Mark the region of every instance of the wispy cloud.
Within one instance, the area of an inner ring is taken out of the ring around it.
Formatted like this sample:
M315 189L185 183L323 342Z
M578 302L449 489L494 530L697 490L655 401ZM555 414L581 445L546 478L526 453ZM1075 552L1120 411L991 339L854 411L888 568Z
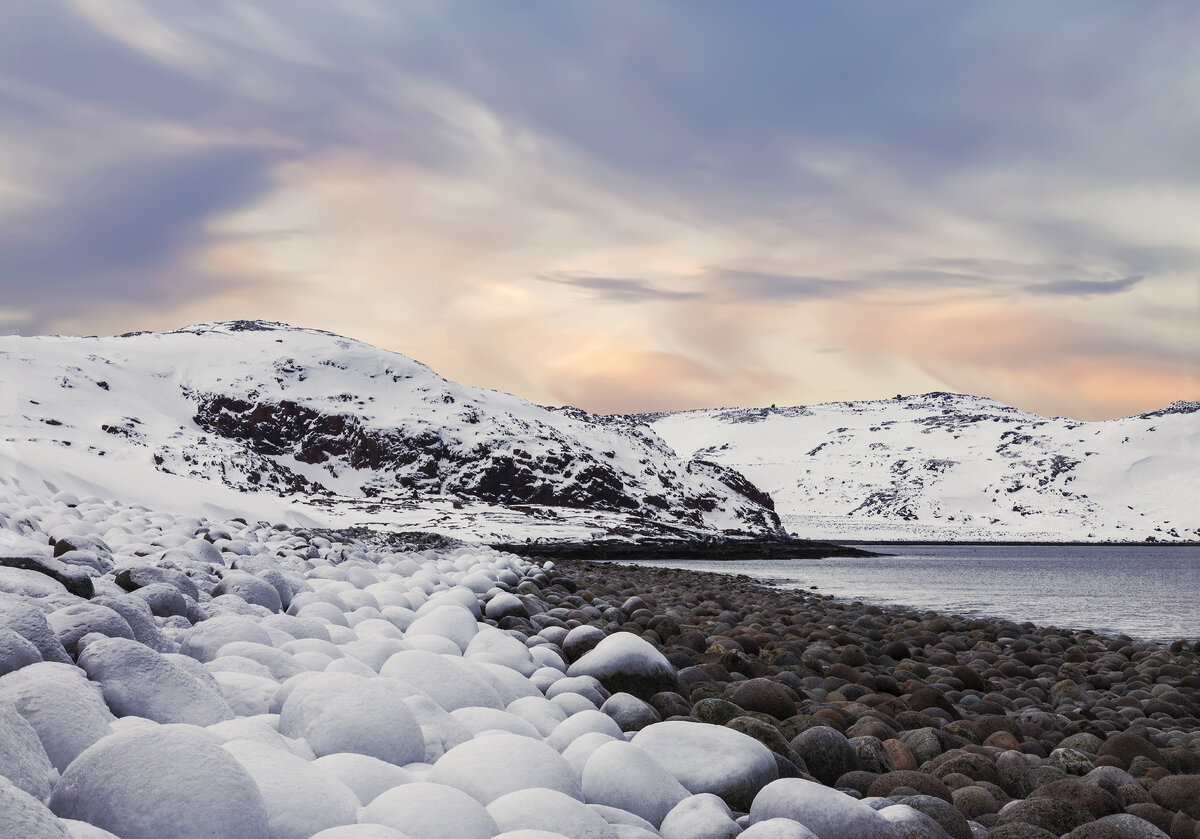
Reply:
M1086 297L1094 295L1111 295L1126 292L1145 280L1145 276L1133 275L1122 278L1109 280L1065 279L1027 286L1027 290L1035 294L1075 296Z
M680 291L656 287L643 278L623 278L562 274L540 275L541 280L582 290L590 293L594 298L623 303L635 303L653 301L674 301L699 300L706 296L704 292L696 291Z

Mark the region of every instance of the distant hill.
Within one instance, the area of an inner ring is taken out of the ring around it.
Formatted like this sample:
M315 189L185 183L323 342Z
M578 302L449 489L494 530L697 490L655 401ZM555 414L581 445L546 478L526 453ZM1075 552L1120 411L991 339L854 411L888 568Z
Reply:
M879 401L829 403L807 407L703 410L635 416L630 421L646 423L684 458L703 457L739 471L772 497L787 531L801 536L836 539L1039 540L1200 540L1200 402L1178 402L1155 412L1100 423L1041 417L985 398L947 393L931 393Z

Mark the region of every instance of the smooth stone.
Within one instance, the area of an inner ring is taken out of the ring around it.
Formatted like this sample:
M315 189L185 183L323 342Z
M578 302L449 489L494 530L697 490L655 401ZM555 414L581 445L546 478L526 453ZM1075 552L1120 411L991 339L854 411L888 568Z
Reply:
M360 811L359 822L381 824L391 827L414 839L491 839L500 833L500 829L485 808L476 800L462 790L439 783L419 781L395 787L383 793Z
M313 765L334 776L354 792L363 806L390 788L414 781L414 775L403 768L370 756L347 752L341 752L322 756L313 761Z
M453 748L437 760L429 774L429 781L461 789L485 806L501 796L521 789L540 787L556 790L582 802L584 797L578 776L564 758L552 747L540 741L507 732L499 732L471 740Z
M84 673L73 665L50 662L39 662L0 677L0 702L10 703L35 729L46 753L56 769L62 772L87 748L110 733L109 724L115 719L102 698L100 686L88 681Z
M234 740L223 746L252 777L262 796L266 808L271 839L308 839L312 834L331 827L355 823L360 803L358 796L334 775L295 755L260 743L246 740Z
M234 713L225 700L205 684L161 654L135 641L122 638L105 638L88 644L79 656L79 665L87 674L90 680L100 685L106 704L118 716L140 716L161 723L188 723L205 726L231 718Z
M653 645L639 637L627 632L618 632L603 639L594 648L572 663L567 671L568 677L589 676L596 678L610 693L626 692L645 700L662 691L683 692L673 665Z
M502 831L529 830L545 830L559 832L574 839L616 839L616 833L606 820L578 800L557 791L539 787L513 791L487 804L487 811Z
M85 821L128 839L269 839L268 817L262 796L249 773L205 731L191 726L168 725L144 727L113 734L89 747L64 771L51 797L50 807L58 816Z
M709 792L683 798L662 820L660 831L663 839L732 839L742 833L741 827L737 824L729 807L721 798Z
M9 703L0 701L0 776L5 777L18 788L42 802L48 800L51 790L49 781L53 766L33 726Z
M585 799L590 803L601 804L634 813L657 827L668 813L681 801L689 796L689 792L663 767L642 749L628 742L614 741L599 746L587 760L582 775L582 788Z
M405 701L408 692L388 679L368 678L344 673L319 673L300 681L288 695L280 712L279 731L288 737L305 737L316 755L323 756L340 752L352 752L371 756L396 765L403 765L422 760L425 755L425 740L421 726Z
M755 798L749 812L751 824L775 818L787 818L799 822L821 839L900 839L900 833L873 808L842 793L817 783L797 778L786 778L769 783Z
M778 777L778 768L773 753L755 739L727 728L684 721L667 721L646 727L636 734L630 742L642 749L672 774L692 794L708 792L718 795L732 807L746 811L760 789Z
M6 777L0 776L0 836L9 837L13 839L73 839L67 829L47 806L30 794L14 785Z

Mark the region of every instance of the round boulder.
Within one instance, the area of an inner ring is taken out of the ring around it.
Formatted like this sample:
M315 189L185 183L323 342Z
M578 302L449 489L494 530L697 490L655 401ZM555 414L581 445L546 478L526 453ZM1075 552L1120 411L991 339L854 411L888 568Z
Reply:
M126 839L256 839L269 839L268 818L263 798L250 774L208 734L191 726L147 726L112 734L89 747L65 770L50 799L50 809L60 817L86 821Z
M798 778L785 778L773 782L764 787L755 798L749 811L750 825L776 818L792 819L806 827L820 839L901 839L900 833L871 807L849 796L825 786Z
M667 721L649 726L637 733L630 742L642 749L669 772L691 793L712 793L718 795L732 807L745 812L760 789L778 777L778 767L773 753L755 739L727 728L685 721Z

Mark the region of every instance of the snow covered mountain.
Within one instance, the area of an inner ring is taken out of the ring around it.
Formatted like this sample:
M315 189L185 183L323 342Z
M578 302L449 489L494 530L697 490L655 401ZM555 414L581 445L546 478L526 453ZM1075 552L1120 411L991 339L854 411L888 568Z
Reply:
M1160 411L1101 423L1042 417L984 398L942 392L877 401L831 403L807 407L705 410L637 416L673 446L681 457L702 457L736 469L773 497L786 529L796 535L831 539L1044 540L1194 540L1200 538L1200 403L1177 402Z
M604 422L579 410L550 411L514 396L450 382L414 360L328 333L257 321L199 325L168 333L136 333L110 338L0 337L0 396L6 409L0 432L0 480L49 493L66 491L179 512L287 518L327 525L371 524L399 529L437 530L462 539L582 538L599 532L635 535L734 532L767 536L778 529L770 500L732 469L701 459L681 459L646 426Z

